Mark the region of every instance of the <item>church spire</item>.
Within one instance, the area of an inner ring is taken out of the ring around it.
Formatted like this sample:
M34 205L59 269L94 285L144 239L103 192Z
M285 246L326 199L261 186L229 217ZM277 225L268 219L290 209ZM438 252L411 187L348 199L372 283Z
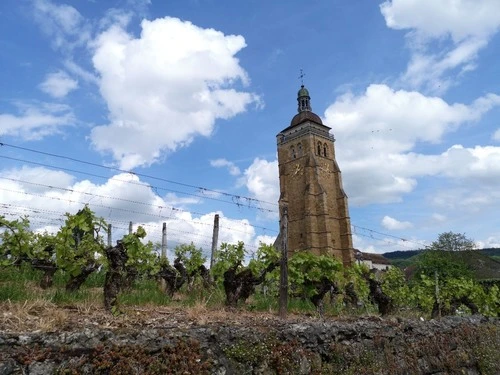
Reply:
M300 89L298 92L297 100L298 102L298 112L312 111L310 103L310 98L308 90L307 90L303 84L302 84Z
M304 87L303 79L305 75L305 74L301 68L300 70L300 75L299 77L301 81L301 88L298 92L298 98L297 96L298 106L298 112L311 111L312 111L310 104L310 98L308 90Z

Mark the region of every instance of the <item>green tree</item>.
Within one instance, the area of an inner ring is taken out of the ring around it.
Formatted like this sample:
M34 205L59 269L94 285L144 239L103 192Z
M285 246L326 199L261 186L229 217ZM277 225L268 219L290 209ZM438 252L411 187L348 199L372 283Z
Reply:
M432 242L428 249L430 250L453 251L465 251L472 250L476 249L476 243L471 239L466 237L465 234L451 232L447 232L441 233L436 241Z
M416 266L416 275L424 274L429 277L434 277L437 272L440 281L444 282L445 279L463 277L472 278L473 276L472 272L466 263L460 259L452 252L440 250L426 250L417 257Z

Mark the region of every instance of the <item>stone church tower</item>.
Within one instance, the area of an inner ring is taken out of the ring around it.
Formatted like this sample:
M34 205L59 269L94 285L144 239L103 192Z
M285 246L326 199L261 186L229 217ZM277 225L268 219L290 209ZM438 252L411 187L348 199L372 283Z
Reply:
M354 255L347 198L342 186L341 173L335 159L334 138L329 132L330 128L324 125L319 116L311 111L309 91L302 85L298 93L298 113L293 118L289 126L280 132L277 136L280 188L280 212L287 206L288 216L288 250L289 256L300 250L306 250L318 255L332 255L345 265L354 264Z

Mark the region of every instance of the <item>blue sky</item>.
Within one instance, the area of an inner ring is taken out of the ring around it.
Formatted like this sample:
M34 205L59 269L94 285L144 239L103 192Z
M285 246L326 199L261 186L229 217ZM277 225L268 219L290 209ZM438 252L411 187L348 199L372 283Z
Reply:
M498 216L500 205L500 2L496 0L371 0L265 1L185 0L173 1L123 0L95 1L5 0L0 3L0 170L0 208L9 218L27 214L38 231L60 227L64 212L75 212L85 203L114 225L115 240L126 230L128 221L144 225L153 241L161 240L161 222L167 222L169 249L179 242L193 242L209 250L214 213L221 214L221 242L244 241L253 252L261 241L272 242L277 233L278 183L275 134L287 127L295 112L300 68L305 72L304 82L311 94L313 111L321 116L336 137L336 152L349 202L355 247L364 251L381 252L419 248L437 238L438 234L450 230L467 234L481 247L500 247Z

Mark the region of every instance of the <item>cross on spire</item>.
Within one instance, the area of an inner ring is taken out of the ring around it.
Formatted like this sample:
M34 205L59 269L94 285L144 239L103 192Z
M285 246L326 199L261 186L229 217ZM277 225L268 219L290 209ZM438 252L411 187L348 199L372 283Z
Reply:
M301 80L301 85L304 86L304 84L303 79L306 74L303 71L303 69L300 69L300 74L298 78Z

